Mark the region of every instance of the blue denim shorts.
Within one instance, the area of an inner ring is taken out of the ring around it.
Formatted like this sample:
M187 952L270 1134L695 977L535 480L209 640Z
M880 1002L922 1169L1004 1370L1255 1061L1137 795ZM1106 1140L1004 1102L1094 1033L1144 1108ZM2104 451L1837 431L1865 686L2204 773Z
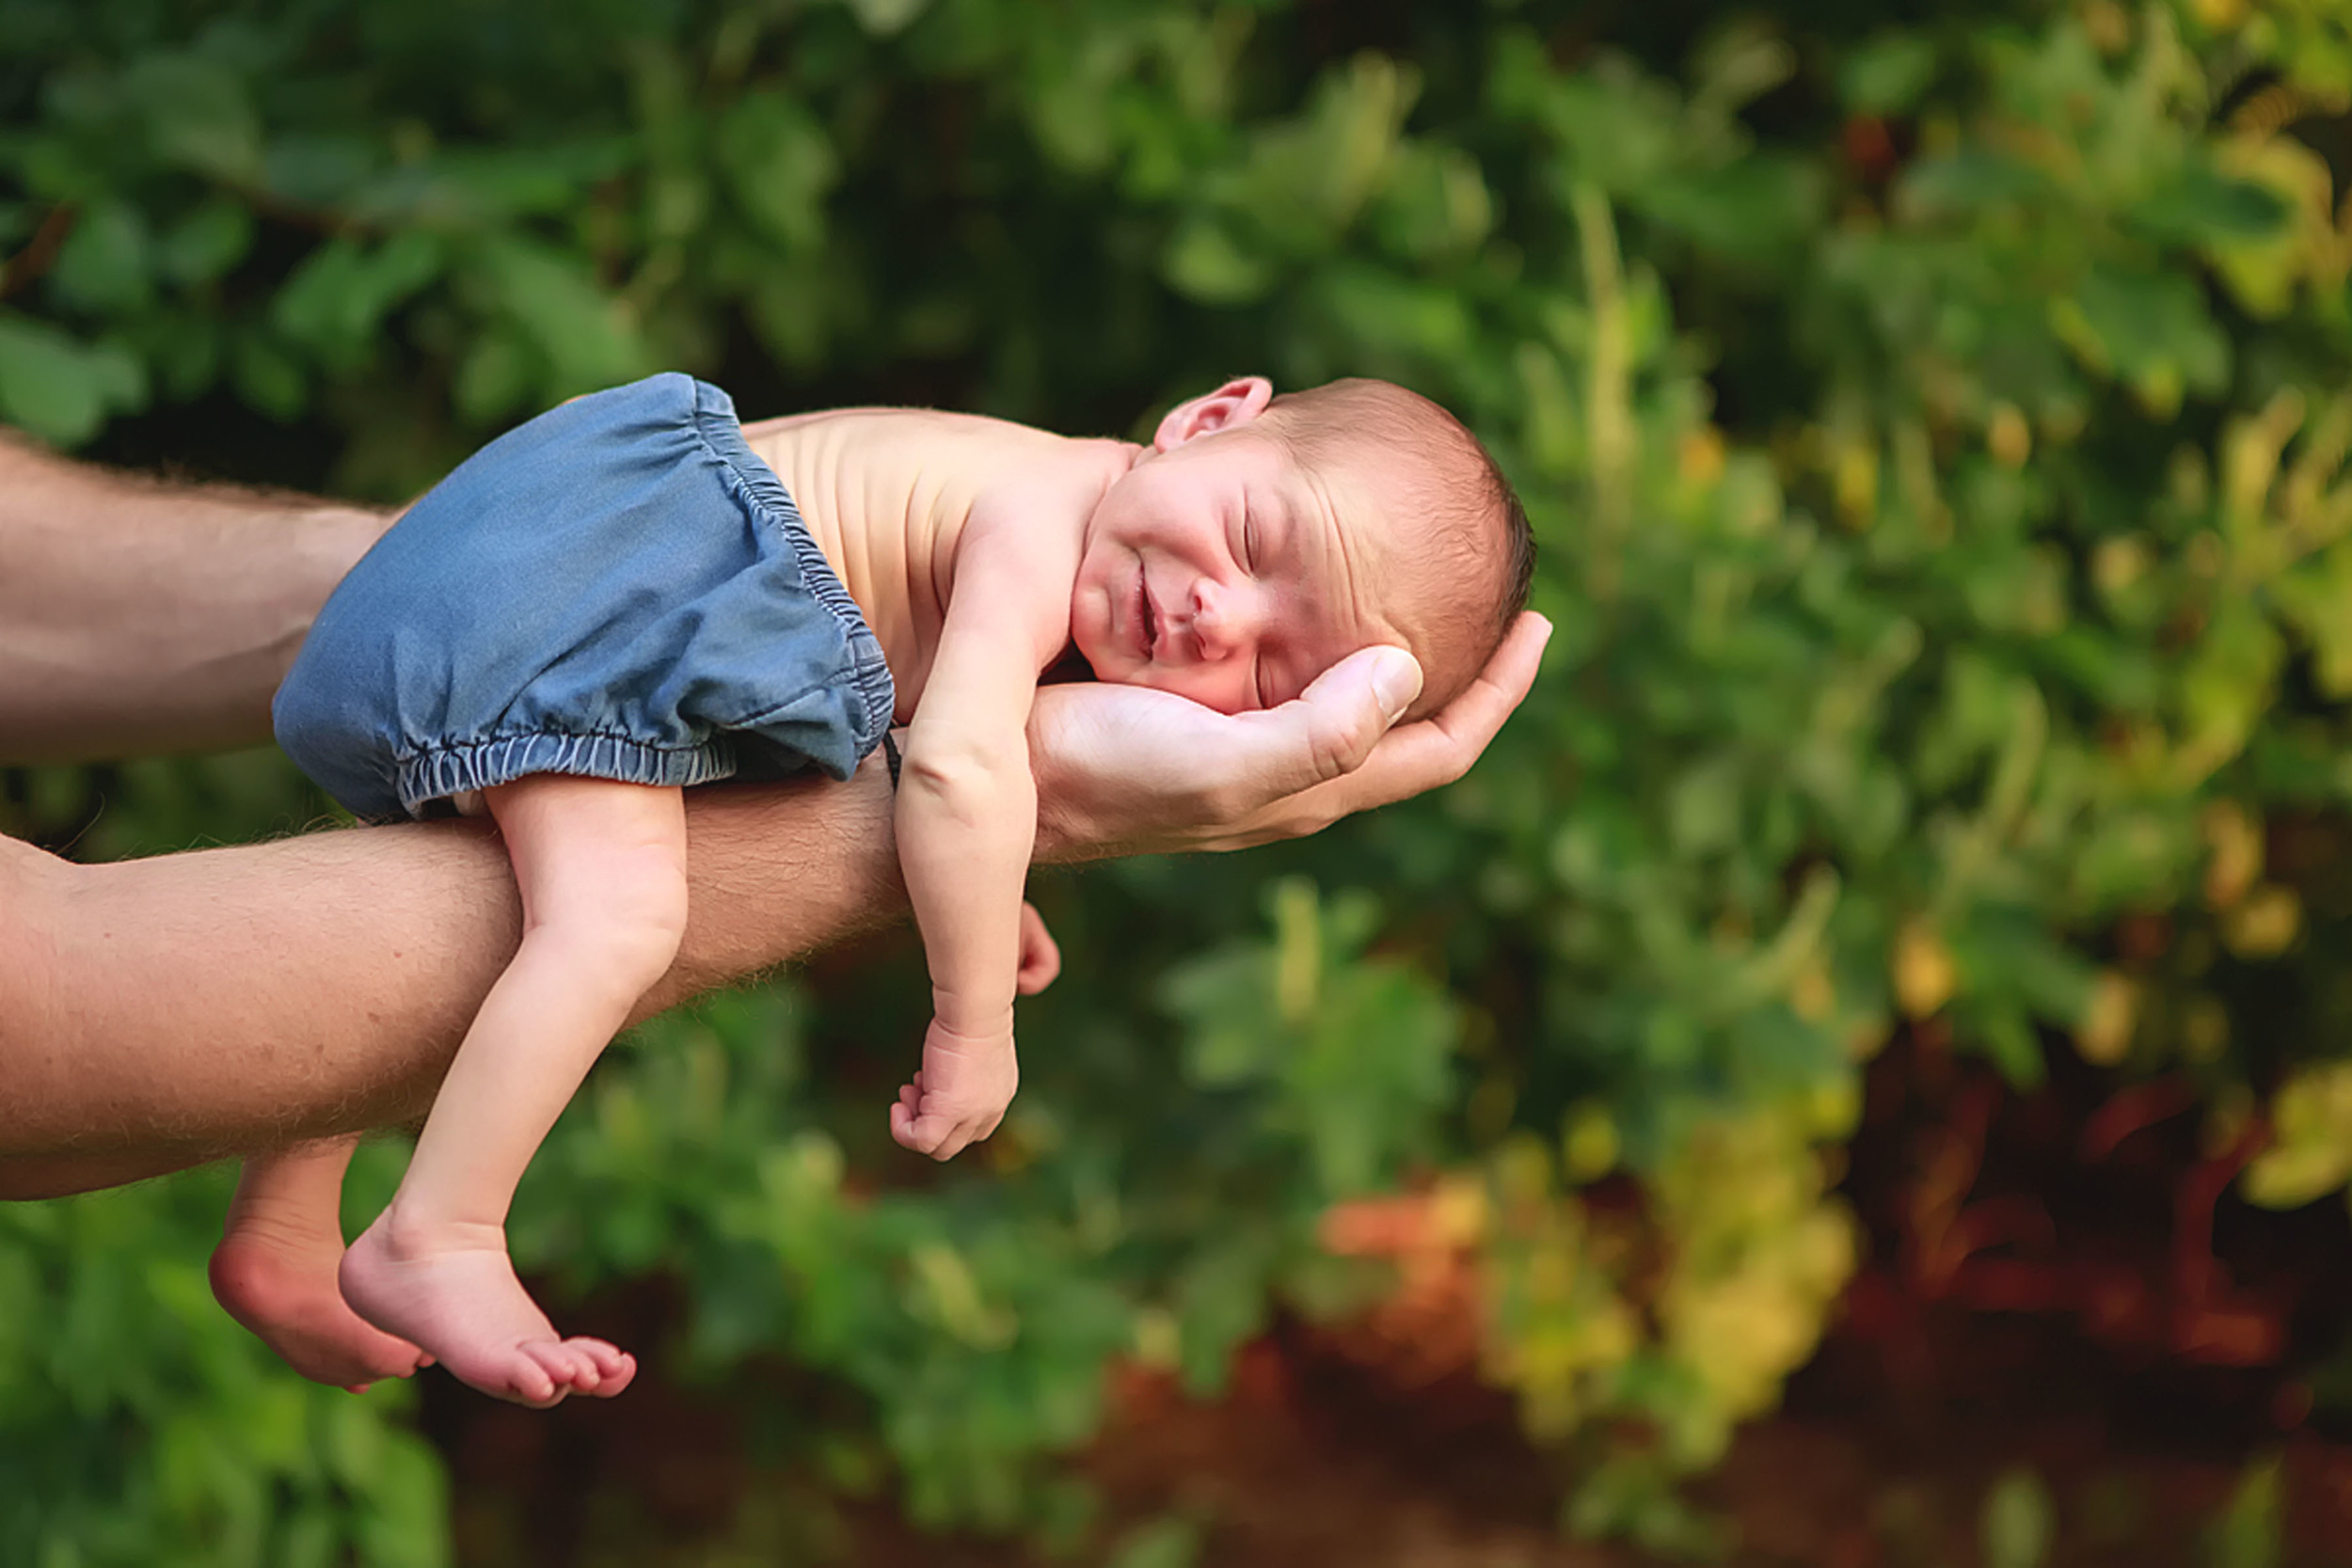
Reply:
M731 776L778 778L811 767L845 779L881 740L892 719L895 689L879 642L809 533L783 483L746 446L727 395L685 374L666 373L561 405L483 448L414 505L353 569L326 604L273 705L278 741L307 773L357 816L373 821L440 814L453 798L535 773L565 773L651 784L689 785Z

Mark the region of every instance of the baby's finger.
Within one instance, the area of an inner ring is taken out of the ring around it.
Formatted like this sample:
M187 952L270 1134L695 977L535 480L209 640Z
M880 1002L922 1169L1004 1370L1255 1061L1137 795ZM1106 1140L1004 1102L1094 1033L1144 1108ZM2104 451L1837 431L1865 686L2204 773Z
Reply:
M916 1116L907 1118L905 1136L899 1140L905 1147L914 1151L936 1157L936 1150L943 1136L937 1117Z
M1021 952L1015 987L1020 994L1032 995L1043 991L1057 976L1062 966L1057 944L1035 907L1025 900L1022 906Z

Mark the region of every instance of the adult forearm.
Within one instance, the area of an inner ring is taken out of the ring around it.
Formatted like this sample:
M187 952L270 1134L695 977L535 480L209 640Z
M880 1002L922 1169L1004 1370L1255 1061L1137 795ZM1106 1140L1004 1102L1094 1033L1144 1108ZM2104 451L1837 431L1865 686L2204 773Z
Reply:
M68 461L0 434L0 763L102 758L253 743L268 738L270 699L322 602L389 520L386 513L234 487L159 483Z
M272 843L102 865L75 866L0 840L0 1196L24 1196L185 1165L229 1153L414 1119L426 1110L466 1025L519 940L519 910L505 856L485 825L459 823L323 832ZM673 973L641 1004L640 1016L817 948L901 910L886 777L876 763L847 785L710 787L689 798L691 922Z

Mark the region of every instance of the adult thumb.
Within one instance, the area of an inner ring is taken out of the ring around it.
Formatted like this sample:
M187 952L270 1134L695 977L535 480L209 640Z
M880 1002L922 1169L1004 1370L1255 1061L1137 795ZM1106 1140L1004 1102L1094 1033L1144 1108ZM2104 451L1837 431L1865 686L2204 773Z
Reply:
M1275 710L1279 716L1298 715L1311 777L1302 783L1329 781L1359 768L1386 731L1403 714L1422 689L1422 677L1419 663L1402 648L1379 646L1358 651L1330 668L1309 686L1295 707Z

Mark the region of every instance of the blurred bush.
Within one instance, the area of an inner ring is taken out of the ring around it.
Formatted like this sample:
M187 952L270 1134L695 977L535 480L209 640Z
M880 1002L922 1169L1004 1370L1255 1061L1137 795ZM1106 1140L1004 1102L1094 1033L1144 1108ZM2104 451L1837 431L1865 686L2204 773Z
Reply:
M1430 1222L1477 1266L1475 1342L1538 1436L1576 1456L1566 1516L1582 1528L1692 1544L1669 1482L1709 1465L1814 1346L1860 1243L1833 1191L1865 1061L1900 1030L1981 1054L2027 1086L2063 1052L2125 1080L2178 1074L2222 1141L2270 1127L2247 1191L2281 1206L2337 1193L2352 1174L2351 977L2351 404L2345 187L2352 25L2321 0L1949 5L1907 23L1873 8L1454 6L967 0L154 5L146 0L17 0L0 10L0 413L60 445L389 499L553 400L662 366L721 378L753 414L879 398L971 407L1072 430L1126 429L1229 372L1391 375L1445 401L1490 442L1523 490L1545 549L1536 604L1558 624L1543 684L1469 781L1307 842L1233 859L1123 863L1041 888L1071 963L1024 1021L1025 1089L998 1138L937 1180L890 1148L881 1115L920 1025L887 974L773 988L657 1022L602 1067L526 1183L514 1229L524 1260L580 1289L656 1273L687 1287L681 1341L640 1350L711 1379L780 1356L845 1391L790 1440L839 1489L890 1482L915 1519L1086 1539L1086 1500L1050 1460L1094 1430L1110 1361L1169 1367L1205 1391L1274 1308L1345 1312L1391 1288L1387 1270L1318 1241L1335 1203L1431 1180ZM392 1417L297 1387L203 1304L196 1282L222 1185L214 1177L0 1216L0 1530L53 1562L146 1563L157 1540L227 1561L431 1561L435 1481ZM313 809L289 769L249 756L113 769L89 855L268 830ZM18 775L15 826L67 832L92 774Z

